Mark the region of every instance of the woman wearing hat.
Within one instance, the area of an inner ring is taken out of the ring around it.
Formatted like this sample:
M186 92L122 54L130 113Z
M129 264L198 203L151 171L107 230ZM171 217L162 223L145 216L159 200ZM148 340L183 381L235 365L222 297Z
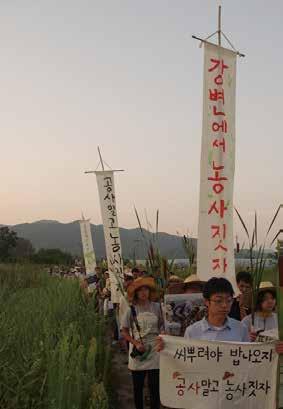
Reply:
M190 274L184 281L184 293L190 294L193 293L202 293L204 288L205 282L200 280L197 274Z
M129 355L129 368L132 374L134 391L134 399L136 409L143 409L143 390L145 377L147 376L150 395L150 409L157 409L160 407L159 388L159 355L156 349L156 338L164 329L163 320L159 303L153 302L156 296L156 289L154 279L150 277L142 277L135 280L129 286L127 290L129 300L132 304L123 317L121 324L123 336L130 344Z
M252 325L252 316L251 314L245 317L241 322L251 331L251 335L253 340L261 340L261 336L270 336L271 338L278 339L278 321L277 314L274 312L276 307L276 290L271 282L261 282L255 310L254 325Z

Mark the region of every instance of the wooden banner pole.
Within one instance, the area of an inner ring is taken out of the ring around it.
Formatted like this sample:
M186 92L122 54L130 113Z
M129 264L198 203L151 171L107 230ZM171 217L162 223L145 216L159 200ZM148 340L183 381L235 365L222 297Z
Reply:
M221 46L221 31L222 33L221 28L221 6L219 6L218 9L218 45Z
M103 172L104 170L104 164L102 158L102 157L99 146L98 147L98 151L100 159L100 160L102 167Z
M194 35L192 35L192 38L200 41L201 42L200 46L201 48L202 43L212 44L214 44L209 41L208 40L215 36L217 33L218 39L218 46L222 46L221 38L222 34L223 36L235 53L240 57L245 57L245 54L243 54L236 50L235 48L229 39L222 30L222 8L220 5L218 8L218 27L216 31L205 38L204 39Z

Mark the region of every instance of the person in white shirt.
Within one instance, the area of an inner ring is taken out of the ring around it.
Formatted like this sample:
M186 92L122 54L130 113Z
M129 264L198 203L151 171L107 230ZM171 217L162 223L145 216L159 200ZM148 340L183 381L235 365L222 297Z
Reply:
M271 282L261 282L254 316L253 318L251 314L247 316L242 320L242 324L247 327L252 334L252 339L258 341L263 340L263 337L268 336L275 339L279 339L278 328L278 319L276 311L275 313L276 305L276 290Z
M123 317L127 311L129 307L129 303L127 295L127 289L130 284L135 280L131 271L128 272L124 273L124 279L123 286L125 290L125 294L123 294L121 293L119 305L119 323L121 323ZM122 329L120 324L120 330Z
M129 368L131 371L133 381L135 409L144 409L144 402L143 394L145 377L147 377L150 399L150 409L159 409L160 405L159 388L159 355L155 348L155 341L158 335L164 331L164 324L160 304L152 300L156 299L157 293L154 278L150 277L142 277L133 281L127 290L129 299L131 304L123 318L121 323L123 338L130 343L129 354Z

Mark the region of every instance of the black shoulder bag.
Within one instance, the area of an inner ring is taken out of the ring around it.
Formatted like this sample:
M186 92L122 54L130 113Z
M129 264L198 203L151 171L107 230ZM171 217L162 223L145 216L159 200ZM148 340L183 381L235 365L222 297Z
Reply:
M139 336L140 342L143 343L142 337L141 334L141 329L137 319L137 316L135 308L133 305L130 306L131 310L131 317L136 328ZM136 345L133 345L133 348L131 354L130 353L131 358L136 359L134 358L139 357L143 355L145 353L140 351L134 346ZM132 336L134 339L133 327L132 329Z

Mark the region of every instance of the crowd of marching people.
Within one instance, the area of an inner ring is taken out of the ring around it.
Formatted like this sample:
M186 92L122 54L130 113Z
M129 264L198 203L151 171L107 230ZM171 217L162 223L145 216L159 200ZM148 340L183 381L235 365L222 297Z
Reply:
M195 273L183 281L177 276L171 275L165 292L198 293L202 293L205 307L205 314L196 322L185 329L184 337L190 339L213 341L248 342L272 340L278 340L278 323L276 311L276 290L272 282L261 282L255 308L252 319L252 277L249 272L244 271L237 274L238 293L236 296L230 282L224 278L212 278L206 282L202 282ZM131 277L131 282L126 284L129 306L125 310L120 321L120 327L123 338L129 343L129 369L132 375L135 405L136 409L144 409L144 404L143 400L145 379L147 379L150 398L150 409L156 409L160 407L159 389L159 352L163 350L165 345L162 336L165 332L162 298L165 288L161 286L156 279L147 275L140 276L135 272L136 278ZM279 354L283 354L283 343L278 341L276 348Z
M212 278L206 282L201 281L195 273L183 280L175 274L170 274L167 282L161 278L160 273L153 276L139 268L125 269L123 279L123 288L120 288L120 302L114 305L111 298L111 285L109 271L96 267L95 274L83 277L82 286L88 294L95 292L100 312L113 318L113 334L114 342L118 342L128 351L128 367L132 376L134 400L136 409L144 409L144 396L145 380L148 385L150 409L160 409L159 384L159 363L160 353L165 347L162 335L166 333L164 322L165 310L163 300L165 294L202 294L203 302L205 307L194 323L184 328L184 338L191 339L213 341L248 342L259 342L269 340L278 340L278 322L276 310L276 290L272 282L261 282L254 309L252 311L252 275L247 271L239 272L236 277L238 290L236 296L230 282L224 278ZM279 354L283 354L283 343L278 341L275 348Z

